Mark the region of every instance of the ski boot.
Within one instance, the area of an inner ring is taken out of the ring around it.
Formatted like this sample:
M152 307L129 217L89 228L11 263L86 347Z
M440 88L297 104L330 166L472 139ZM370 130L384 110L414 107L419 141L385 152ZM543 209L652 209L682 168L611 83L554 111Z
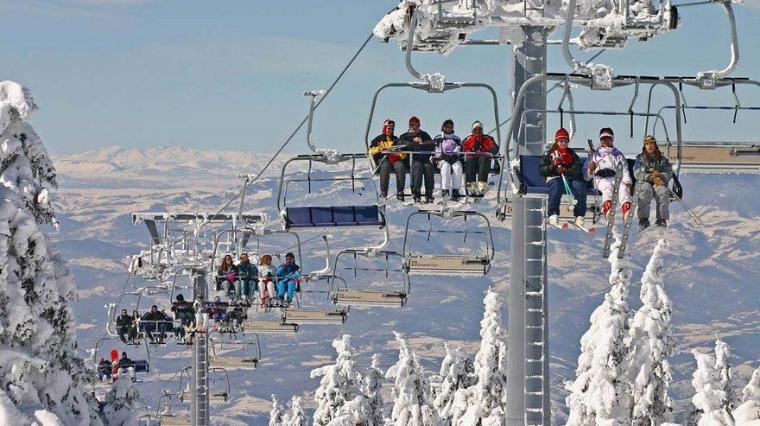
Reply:
M585 220L584 216L576 216L575 221L575 225L580 228L583 228L585 225Z
M460 193L458 189L453 189L451 192L451 199L454 201L459 201L460 197L461 197Z
M639 221L639 225L640 231L645 229L649 227L650 226L650 222L648 218L641 218Z
M549 216L548 221L550 225L554 226L558 226L559 224L559 218L557 214L553 214Z
M612 200L605 200L602 206L602 213L605 217L605 220L608 216L609 210L611 209L612 205Z
M450 195L450 191L448 190L442 190L442 196L444 199L448 199Z
M655 221L656 226L664 228L667 227L667 221L664 219L659 219Z
M402 192L397 192L396 195L396 199L402 202L403 204L404 200L404 193Z

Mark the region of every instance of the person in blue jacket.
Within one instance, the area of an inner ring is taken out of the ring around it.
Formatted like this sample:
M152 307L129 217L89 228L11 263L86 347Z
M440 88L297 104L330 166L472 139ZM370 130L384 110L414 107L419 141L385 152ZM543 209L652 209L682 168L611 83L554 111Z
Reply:
M291 303L295 295L297 288L297 280L301 277L300 268L295 262L294 254L289 252L285 257L285 262L278 267L276 271L276 275L278 280L276 286L277 296L280 300L284 300L287 304Z

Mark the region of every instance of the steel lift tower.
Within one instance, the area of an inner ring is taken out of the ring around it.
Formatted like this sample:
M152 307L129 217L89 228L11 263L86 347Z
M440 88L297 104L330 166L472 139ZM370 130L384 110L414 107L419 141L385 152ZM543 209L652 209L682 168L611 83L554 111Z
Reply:
M562 44L565 58L572 69L568 74L587 79L592 89L613 89L612 68L603 65L583 64L572 58L569 49L570 43L582 48L600 48L623 47L629 38L644 40L677 27L678 19L677 10L667 2L654 2L650 0L583 0L583 7L576 8L576 0L505 0L497 1L475 0L452 2L437 0L422 0L416 6L402 1L398 8L386 15L374 29L374 34L385 41L396 39L402 48L445 54L462 45L511 45L513 50L512 100L524 89L524 94L512 109L513 140L507 139L503 151L506 159L526 154L539 155L543 153L546 140L545 114L533 113L527 116L524 125L520 124L523 111L546 111L547 97L546 78L533 79L525 89L524 84L534 77L547 75L547 44ZM508 311L509 331L508 356L507 425L550 425L547 251L546 198L515 197L512 202L511 272ZM472 39L471 34L493 26L501 27L501 34L498 40ZM440 74L423 74L416 77L431 85L442 85L446 78ZM547 40L560 24L566 28L563 40ZM570 40L570 31L573 26L581 27L580 35ZM505 170L511 169L511 164L505 164Z

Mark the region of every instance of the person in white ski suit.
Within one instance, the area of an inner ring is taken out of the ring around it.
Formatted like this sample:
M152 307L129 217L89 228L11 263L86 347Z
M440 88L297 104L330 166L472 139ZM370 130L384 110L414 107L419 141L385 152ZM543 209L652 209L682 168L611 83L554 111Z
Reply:
M584 179L589 180L594 179L595 186L602 194L603 202L602 209L603 215L607 214L612 204L612 197L614 190L615 173L617 165L623 163L623 176L619 193L619 201L624 217L630 209L632 199L631 190L633 181L627 165L626 159L623 153L613 146L614 140L614 132L609 128L604 128L600 130L600 146L593 154L589 156L584 164L583 169Z
M462 184L463 170L461 150L462 152L462 146L461 139L454 132L454 125L453 120L448 119L443 122L442 129L442 133L435 137L434 140L436 146L434 155L430 160L436 163L441 175L441 186L443 198L450 195L453 200L458 200L460 196L459 192Z

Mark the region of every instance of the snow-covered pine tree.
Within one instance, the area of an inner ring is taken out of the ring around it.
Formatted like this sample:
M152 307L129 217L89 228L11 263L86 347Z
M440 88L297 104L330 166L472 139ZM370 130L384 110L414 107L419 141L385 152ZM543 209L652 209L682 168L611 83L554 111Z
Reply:
M394 403L391 415L391 424L398 426L424 426L436 424L437 417L430 401L430 387L424 371L415 352L410 349L406 340L400 333L393 331L399 346L399 360L386 371L386 378L395 380L392 394Z
M626 300L628 295L631 272L626 260L617 258L620 242L619 235L615 235L615 241L612 245L609 260L611 267L609 282L611 287L600 306L595 309L590 318L590 327L581 340L581 353L579 357L575 381L566 383L566 388L571 394L565 399L570 411L567 424L573 426L589 426L597 424L618 425L630 424L631 385L628 379L627 371L629 351L625 343L630 327L629 310Z
M755 426L760 425L760 367L754 371L748 384L743 389L743 393L742 404L737 407L734 411L733 416L737 425L751 425Z
M630 377L633 384L633 415L632 424L646 426L669 421L672 410L672 402L668 394L669 387L672 380L670 363L668 359L672 351L672 345L670 341L670 327L672 311L670 300L664 289L664 266L663 257L668 246L665 240L661 239L656 246L642 277L640 296L643 305L635 315L631 326L629 347L631 351Z
M56 172L41 140L27 120L37 108L29 91L15 82L3 81L0 85L0 309L0 424L33 424L98 425L103 423L97 403L85 389L86 373L82 359L77 356L71 308L66 303L76 297L73 280L57 250L40 228L42 224L56 225L55 216L49 200L49 190L56 188Z
M477 377L474 373L473 363L466 358L460 348L452 349L448 343L445 343L445 347L446 355L443 360L439 373L439 375L435 376L435 382L431 377L432 388L434 396L434 407L438 414L439 418L444 425L451 424L453 416L452 408L455 398L456 392L460 389L465 389L471 386L477 382Z
M272 400L272 408L270 414L269 426L283 426L283 418L285 413L285 409L279 401L276 395L272 394L271 396Z
M383 416L383 409L384 403L381 393L382 385L385 380L385 376L379 366L379 355L375 354L372 358L372 363L361 382L360 393L350 401L347 402L340 408L338 416L331 421L328 426L353 426L357 425L370 426L380 426L386 424Z
M727 362L730 355L728 345L717 337L715 344L715 355L701 353L696 350L692 351L697 363L697 368L693 374L692 384L696 392L692 399L695 410L690 417L697 420L698 426L733 425L734 421L732 414L734 406L730 364Z
M102 416L106 421L109 426L132 426L134 418L134 412L140 405L139 396L133 384L130 380L117 380L114 384L113 388L106 394Z
M355 371L356 353L350 342L350 335L344 334L341 339L334 340L332 344L338 354L334 364L318 368L311 371L311 378L322 377L319 388L315 391L315 401L317 405L313 418L314 426L325 426L338 416L340 408L354 397L355 392L354 388L360 379L359 374Z
M293 396L291 400L290 407L290 411L284 419L282 425L285 426L307 426L307 421L306 416L301 403L303 399L299 396Z

